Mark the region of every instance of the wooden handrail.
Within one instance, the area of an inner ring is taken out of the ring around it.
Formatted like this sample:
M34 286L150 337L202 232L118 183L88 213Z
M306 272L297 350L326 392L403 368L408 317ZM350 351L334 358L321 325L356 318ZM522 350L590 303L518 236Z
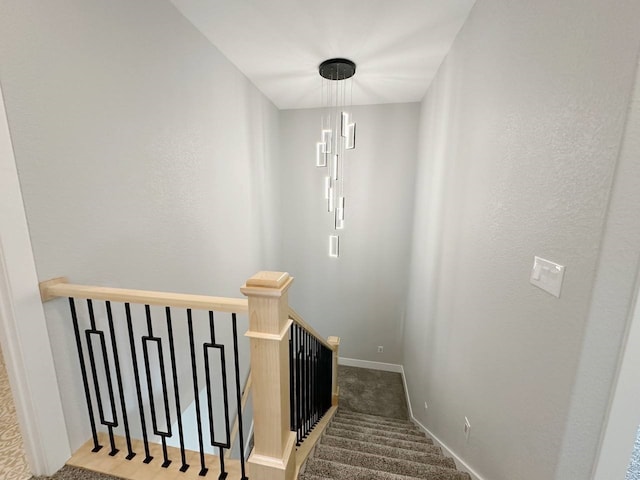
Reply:
M335 350L335 347L331 344L324 340L322 336L306 322L304 320L293 308L289 307L289 318L306 330L315 337L327 348L333 351Z
M64 276L40 283L41 298L43 302L59 297L69 297L127 303L132 303L170 307L176 307L232 313L248 313L248 303L247 299L175 293L92 286L70 284Z

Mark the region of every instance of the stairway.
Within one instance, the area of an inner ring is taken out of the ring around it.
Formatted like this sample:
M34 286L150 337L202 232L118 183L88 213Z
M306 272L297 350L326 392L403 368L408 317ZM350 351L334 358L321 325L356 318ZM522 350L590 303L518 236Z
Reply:
M425 436L421 430L409 421L379 416L362 414L340 409L334 418L301 471L300 480L413 480L417 479L432 480L470 480L469 474L457 471L453 459L444 456L440 448L433 445L433 441Z

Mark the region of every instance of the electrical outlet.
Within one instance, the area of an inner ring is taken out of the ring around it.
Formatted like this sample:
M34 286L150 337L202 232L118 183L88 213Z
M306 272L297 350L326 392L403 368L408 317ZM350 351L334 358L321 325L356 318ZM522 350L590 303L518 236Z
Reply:
M378 353L383 353L384 347L382 345L378 346L378 350L377 348Z
M426 401L425 400L424 405L425 410L429 409L428 408L428 405Z
M467 441L469 438L471 426L469 421L467 417L465 415L464 430L464 434Z

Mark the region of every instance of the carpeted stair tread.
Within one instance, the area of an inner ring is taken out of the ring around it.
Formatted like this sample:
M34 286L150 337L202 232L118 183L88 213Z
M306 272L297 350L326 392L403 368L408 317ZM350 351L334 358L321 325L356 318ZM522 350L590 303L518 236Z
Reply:
M298 477L299 480L332 480L332 479L328 477L318 476L317 475L309 474L303 473L305 474L300 474Z
M383 429L387 431L401 433L405 433L423 436L424 434L418 427L414 425L403 427L387 425L376 424L344 417L333 418L333 423L337 425L340 424L343 428L347 428L350 426L362 427L366 428Z
M422 452L396 447L387 446L369 442L354 440L346 438L329 435L324 435L321 441L321 444L367 453L417 462L436 465L451 466L455 465L453 459L443 456L440 447L432 446L429 452Z
M401 427L412 427L416 425L412 421L401 419L396 419L376 416L364 415L359 414L349 411L339 411L336 413L336 417L341 418L350 419L372 423L378 424L382 424Z
M333 422L331 426L334 429L346 430L370 435L380 436L402 440L407 440L418 443L433 443L424 434L415 432L413 433L398 433L389 431L382 427L376 428L372 428L349 425L348 428L341 425L333 425Z
M443 470L455 470L455 464L452 460L445 457L440 457L441 463L436 465L423 463L373 454L320 444L316 448L315 457L324 459L353 466L360 466L386 472L420 478L437 473L442 473Z
M375 423L387 424L394 425L414 425L411 421L407 419L403 419L379 416L377 415L364 414L356 412L351 410L347 410L339 409L335 417L348 417L370 422Z
M305 474L317 475L335 480L415 480L421 478L392 473L384 471L380 471L360 466L355 466L314 457L308 459ZM420 477L424 480L471 480L468 474L451 469L435 467L431 467L431 472L426 476Z
M386 472L381 472L363 467L356 467L313 457L307 460L307 468L304 475L315 475L324 478L329 478L333 480L419 480L414 477L393 474Z
M329 426L325 431L327 435L329 435L361 441L367 442L371 442L383 445L395 447L422 452L429 452L429 448L433 447L433 443L416 442L382 436L373 435L356 432L350 430L336 429Z

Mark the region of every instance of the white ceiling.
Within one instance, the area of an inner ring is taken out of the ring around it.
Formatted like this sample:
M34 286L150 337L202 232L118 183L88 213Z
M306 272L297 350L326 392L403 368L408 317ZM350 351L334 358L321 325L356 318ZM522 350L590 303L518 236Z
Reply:
M318 107L321 103L321 78L318 73L318 65L325 59L339 57L352 59L357 65L353 89L353 104L399 103L420 101L476 0L170 0L188 19L280 109Z

